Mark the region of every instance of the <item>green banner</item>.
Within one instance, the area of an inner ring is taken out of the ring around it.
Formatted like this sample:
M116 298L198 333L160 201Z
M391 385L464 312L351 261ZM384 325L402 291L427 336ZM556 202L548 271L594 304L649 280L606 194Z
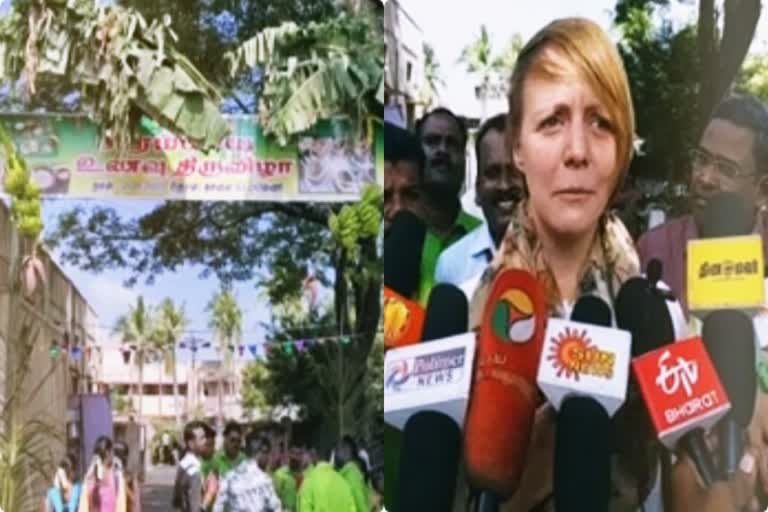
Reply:
M298 139L297 144L281 146L265 138L254 116L228 116L231 131L217 149L206 154L195 150L188 142L164 130L152 128L151 123L145 123L147 135L139 137L131 148L119 153L106 141L101 141L98 127L84 116L45 114L6 114L0 120L12 135L43 194L76 198L107 198L111 197L192 200L234 200L328 202L356 200L365 184L383 181L383 135L380 124L371 121L363 137L352 139L344 122L324 121Z

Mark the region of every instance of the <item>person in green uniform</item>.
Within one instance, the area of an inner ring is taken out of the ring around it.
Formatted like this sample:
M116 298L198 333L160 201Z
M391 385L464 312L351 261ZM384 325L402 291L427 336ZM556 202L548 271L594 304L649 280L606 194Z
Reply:
M304 480L298 496L298 507L297 512L356 512L355 502L348 483L334 468L330 462L331 449L326 449L323 454L323 460L317 463Z
M283 464L274 472L273 477L274 486L277 494L281 501L284 512L295 512L296 508L297 494L297 482L294 475L300 472L301 468L300 460L295 456L295 452L291 451L288 455L283 458Z
M336 448L334 461L336 469L349 485L355 504L356 512L370 512L370 507L368 491L365 476L361 467L361 462L358 457L358 450L355 442L353 438L349 436L344 436Z
M421 142L424 158L421 204L422 215L428 227L422 248L418 291L415 297L409 297L426 307L431 292L436 283L435 276L438 259L446 249L482 224L481 220L464 211L459 197L465 184L466 172L466 161L467 129L464 121L448 109L437 108L424 115L416 124L416 134ZM395 508L400 455L401 431L385 423L384 433L385 453L385 479L387 483L384 505L390 510Z
M416 123L416 133L421 142L425 158L422 188L425 218L428 227L422 251L418 300L422 305L426 305L432 288L435 284L435 271L439 256L445 249L482 224L481 220L465 212L462 208L460 197L466 179L466 148L468 137L466 125L463 120L446 108L437 108L427 113Z
M224 435L224 442L223 449L216 452L210 462L211 470L212 468L221 479L223 477L246 459L246 457L242 449L243 445L243 431L241 426L237 422L231 421L225 426Z

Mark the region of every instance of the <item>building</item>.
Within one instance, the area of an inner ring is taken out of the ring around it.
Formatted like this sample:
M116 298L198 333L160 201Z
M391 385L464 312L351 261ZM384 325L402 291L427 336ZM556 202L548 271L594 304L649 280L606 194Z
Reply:
M424 88L425 75L424 64L424 39L422 30L416 22L406 11L398 0L387 0L384 7L385 40L386 44L385 71L385 115L390 120L393 112L398 111L404 126L412 127L416 119L424 113L425 105L421 98Z
M70 406L72 397L92 391L94 382L89 359L96 341L90 328L96 321L96 315L75 285L44 249L38 249L37 254L44 268L45 280L38 279L35 291L25 297L18 287L20 274L18 267L22 256L31 253L31 242L20 237L12 223L9 210L4 202L0 202L0 403L3 407L3 431L13 425L30 425L33 420L41 423L48 433L42 434L42 453L35 454L48 463L51 470L69 448L79 445L78 429L71 426L77 422L76 413ZM27 492L40 496L44 487L49 484L47 477L32 472L25 483Z

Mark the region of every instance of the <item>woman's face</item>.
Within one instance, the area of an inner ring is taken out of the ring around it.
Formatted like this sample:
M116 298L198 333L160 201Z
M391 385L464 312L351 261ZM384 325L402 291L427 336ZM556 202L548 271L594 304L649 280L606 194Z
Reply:
M513 151L515 163L525 175L530 195L531 212L537 227L545 229L557 236L571 238L589 234L594 230L617 184L618 177L616 141L607 111L587 84L576 78L555 81L533 75L526 78L523 87L523 108L518 139Z

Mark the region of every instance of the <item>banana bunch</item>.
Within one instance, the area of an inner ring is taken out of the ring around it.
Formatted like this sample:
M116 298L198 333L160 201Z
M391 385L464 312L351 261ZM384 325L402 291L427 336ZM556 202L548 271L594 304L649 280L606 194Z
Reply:
M12 145L6 145L6 169L4 181L5 190L11 197L11 207L12 217L18 228L21 235L30 238L37 238L43 228L41 216L41 209L40 188L32 181L30 173L22 159L18 157Z
M381 209L382 197L380 189L375 185L369 185L364 189L360 203L343 206L339 213L330 215L328 225L336 240L341 244L343 248L351 253L355 253L360 241L378 236L382 219Z

